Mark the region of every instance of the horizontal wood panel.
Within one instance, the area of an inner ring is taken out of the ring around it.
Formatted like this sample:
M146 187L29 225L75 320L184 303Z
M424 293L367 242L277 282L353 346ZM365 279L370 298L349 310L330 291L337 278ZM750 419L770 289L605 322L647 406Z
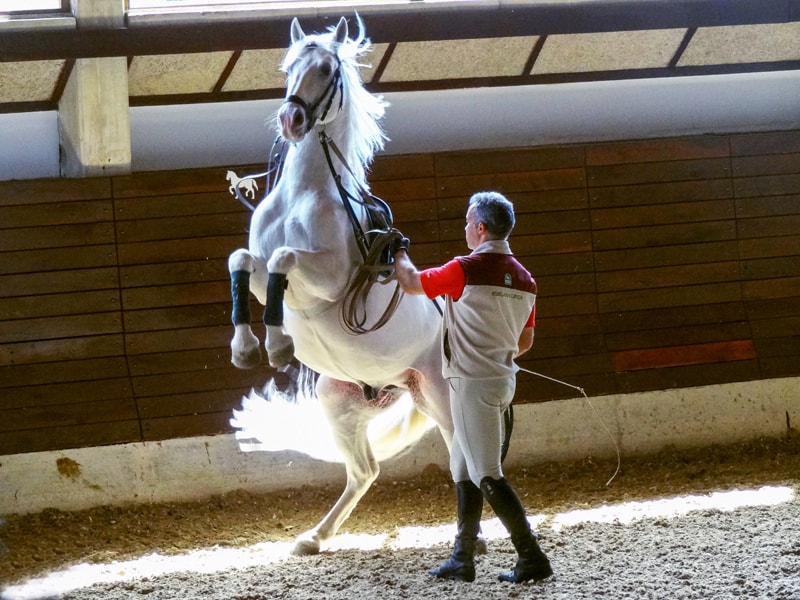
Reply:
M138 418L126 421L117 420L112 422L100 424L87 424L49 428L32 429L12 432L0 433L0 455L11 454L22 452L38 452L73 448L77 448L135 442L142 439L140 424Z
M228 418L232 416L231 411L235 408L241 408L241 398L247 395L253 386L243 387L238 389L234 388L223 391L203 391L186 394L169 395L145 397L138 400L138 408L143 420L158 419L169 417L191 416L201 414L228 412ZM265 381L268 376L264 372L261 376ZM243 381L252 380L254 377L245 377Z
M227 193L228 183L226 179L227 168L212 168L210 169L196 169L181 171L160 171L140 173L124 176L117 176L113 178L114 198L123 198L216 192ZM253 168L252 172L258 172L262 168L258 166ZM249 173L248 167L242 167L242 173Z
M419 267L438 265L469 250L463 237L468 198L478 190L497 189L514 201L517 223L510 241L513 252L531 270L538 283L536 338L533 349L521 358L518 380L516 403L581 396L575 385L592 394L612 394L800 375L800 131L697 137L379 157L371 171L372 191L391 204L396 226L412 240L410 254ZM261 368L241 372L230 365L231 306L227 256L248 243L250 213L229 194L225 167L88 179L0 183L0 420L0 454L229 432L231 411L251 387L260 387L275 373L263 359ZM250 298L256 333L263 337L259 302ZM239 174L262 172L263 164L233 168ZM538 372L570 384L548 381Z
M93 291L81 291L72 293L48 294L31 297L27 296L7 298L0 298L0 315L7 320L27 319L40 317L66 315L101 313L119 310L119 291L115 289ZM4 325L0 320L0 331Z
M218 303L230 300L230 281L219 281L215 275L215 280L176 285L166 285L154 287L141 287L122 290L122 300L125 310L137 310L173 306L181 306Z
M145 376L196 371L200 369L204 370L226 368L234 369L230 363L230 348L214 347L201 349L192 349L169 352L137 355L130 358L130 371L132 377ZM237 372L237 377L244 379L251 371ZM264 379L268 378L265 373Z
M377 181L371 187L371 193L384 200L392 209L395 219L412 216L428 214L434 218L436 210L436 181L432 178L415 178L417 179L405 180Z
M651 348L614 352L613 357L613 366L615 371L627 371L699 364L714 362L727 362L751 359L755 357L755 349L751 340L736 340L728 342L718 342L703 344L695 344L667 347Z
M514 207L517 217L526 213L540 213L553 211L584 210L589 209L589 202L585 189L578 188L574 189L562 189L537 192L528 191L524 192L518 192L514 194ZM454 214L453 217L464 216L463 211L461 215Z
M80 223L105 222L113 219L111 199L102 200L48 204L39 205L35 211L31 210L30 206L22 205L0 207L0 230L18 228L40 227Z
M435 155L427 154L412 154L396 156L380 155L376 157L371 169L369 178L371 183L387 180L401 180L425 177L431 177L435 175L434 163Z
M90 402L129 398L134 398L129 378L125 372L124 376L113 379L103 379L69 382L54 382L47 385L36 385L32 386L24 379L17 382L17 387L10 387L2 390L2 409L7 410L22 408L31 408L64 404L71 404L77 402Z
M766 217L780 215L793 215L800 214L800 194L793 195L751 198L738 198L736 201L736 210L738 217L743 218Z
M711 303L735 302L741 300L741 290L739 282L696 285L679 288L666 288L656 293L652 290L638 290L598 294L598 307L600 313L684 306L692 306Z
M124 352L122 334L104 335L17 343L3 343L0 347L0 364L10 365L64 361L76 356L91 358L113 356L122 356Z
M437 179L440 197L459 197L467 199L477 191L488 190L498 190L505 194L512 194L516 192L523 192L577 188L584 188L586 184L584 169L577 168L537 172L507 173L498 173L479 175L466 175L454 177L441 177Z
M625 248L637 248L653 246L671 246L675 244L689 244L701 242L723 241L736 239L736 220L722 221L700 222L621 229L609 229L591 232L594 248L601 251Z
M227 260L219 258L194 261L168 262L157 264L138 265L120 268L120 275L123 287L130 288L145 287L219 280L228 281L230 277L228 271Z
M119 312L70 315L0 321L0 343L9 344L39 340L51 340L69 338L75 338L90 335L100 335L121 332L122 328L121 316Z
M730 176L730 164L728 158L701 160L684 160L659 163L634 163L606 166L587 167L589 188L596 186L615 185L625 184L626 185L653 182L666 182L717 179Z
M747 156L749 157L733 157L732 162L735 176L740 177L761 176L769 174L800 173L800 152L794 154Z
M127 354L132 355L192 349L225 347L229 344L231 336L231 326L218 326L176 330L172 329L141 333L129 333L125 335Z
M134 400L130 398L115 398L102 401L86 402L78 402L8 411L0 411L0 433L5 432L29 430L35 424L37 428L45 428L64 427L97 423L111 423L122 420L131 421L138 419L138 413Z
M787 174L736 179L734 189L737 197L774 196L790 195L796 193L800 186L800 173Z
M195 305L141 310L129 310L124 312L124 319L125 331L129 334L150 331L162 331L166 329L205 327L231 324L231 301L224 303ZM251 314L256 318L264 311L256 301L251 300Z
M496 150L481 152L458 152L438 154L435 158L436 175L443 177L478 174L490 174L506 172L520 172L541 171L568 168L582 168L584 164L584 149L578 145L569 147L535 148L525 148L505 150Z
M621 271L603 272L597 274L597 289L599 293L627 290L662 288L717 282L738 281L741 277L738 261L723 262L694 265L684 265L673 267L658 267L647 269L633 269Z
M63 271L45 271L34 273L7 275L0 276L0 296L10 295L27 297L51 293L79 292L86 290L100 290L117 289L119 285L117 267L87 269L79 269Z
M588 191L592 207L596 209L665 204L673 204L677 201L686 202L726 199L733 198L733 186L730 179L704 179L692 181L670 181L655 183L619 186L593 187Z
M6 230L0 236L0 252L41 249L81 247L88 245L97 245L114 243L114 231L113 224L109 222L98 222L94 223L65 225L40 228L22 228Z
M0 275L24 273L35 273L47 270L52 271L78 269L94 267L116 266L116 248L112 243L94 246L83 246L70 249L59 248L55 249L27 250L0 254Z
M29 385L47 385L71 382L83 382L124 377L128 376L127 362L123 356L91 359L78 359L53 363L41 363L25 365L5 365L0 368L0 388L19 387L23 382Z
M732 219L734 215L734 208L733 201L723 200L715 201L700 201L689 203L681 203L623 207L625 208L599 209L592 211L592 229L614 229L626 227L638 227L656 225L665 225L671 223L686 223L708 221L720 221Z
M740 340L751 336L750 325L745 321L731 323L709 324L668 328L658 327L655 322L653 329L622 332L614 334L606 334L605 338L607 347L611 351L623 351L642 348L653 348L735 340Z
M611 271L652 267L661 267L679 265L692 265L716 262L737 260L739 256L739 246L736 240L718 242L685 244L676 245L603 251L595 253L595 264L598 271Z
M144 441L156 441L166 439L193 436L217 434L231 431L231 427L229 423L231 416L231 409L215 413L210 413L153 419L146 419L142 421L142 434Z
M619 375L618 379L621 393L636 391L660 390L687 387L694 387L754 380L759 378L760 374L758 360L747 360L699 364L667 368L645 369L627 372Z
M731 302L729 303L706 303L695 306L685 306L633 311L607 313L600 316L602 323L602 330L611 335L621 332L627 332L660 328L682 328L707 324L717 324L737 322L746 322L750 313L743 302Z
M724 136L704 136L698 137L618 142L590 145L586 151L586 164L590 166L644 163L649 162L661 162L679 156L685 159L698 159L727 157L729 153L729 139Z
M221 215L187 215L177 218L142 219L133 221L119 223L117 229L117 239L123 244L146 241L169 240L188 238L204 238L210 236L245 235L248 229L250 213L226 213Z
M176 261L193 260L199 258L227 258L235 249L247 247L248 241L247 233L238 233L234 235L211 236L200 238L169 240L163 240L148 242L118 244L118 256L120 265L131 265L148 264L156 262L164 262L165 258Z
M216 192L175 195L160 195L155 197L121 198L115 199L114 206L115 210L114 215L118 222L174 217L178 218L189 215L209 215L240 214L249 215L248 210L227 193L226 188Z
M17 180L0 182L0 206L11 206L22 205L31 207L35 211L40 210L33 205L44 204L63 203L111 197L112 184L110 178L68 179L55 179Z
M732 156L744 156L756 154L780 154L786 152L800 152L800 130L794 131L783 131L735 135L729 136Z

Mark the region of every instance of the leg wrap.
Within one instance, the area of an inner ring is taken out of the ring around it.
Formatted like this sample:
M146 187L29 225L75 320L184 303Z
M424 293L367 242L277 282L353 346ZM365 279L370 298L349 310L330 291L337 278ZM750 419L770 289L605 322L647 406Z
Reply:
M231 273L232 321L234 325L245 324L249 324L251 319L249 299L249 288L250 272L243 270L238 270Z
M287 286L287 278L285 274L277 273L269 273L268 277L266 305L263 320L266 325L270 325L279 326L283 325L283 303L284 293Z

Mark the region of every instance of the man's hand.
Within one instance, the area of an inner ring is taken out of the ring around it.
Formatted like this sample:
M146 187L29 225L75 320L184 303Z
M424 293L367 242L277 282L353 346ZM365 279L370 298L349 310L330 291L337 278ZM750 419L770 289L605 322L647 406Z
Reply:
M401 250L408 251L410 244L410 240L400 234L399 236L392 239L389 244L389 255L393 257Z

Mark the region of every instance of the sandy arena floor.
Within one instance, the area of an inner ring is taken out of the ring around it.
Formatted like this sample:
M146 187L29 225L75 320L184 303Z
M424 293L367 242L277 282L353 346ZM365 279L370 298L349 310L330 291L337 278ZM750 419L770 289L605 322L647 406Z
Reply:
M239 492L197 503L105 507L73 513L50 510L27 516L7 515L0 531L0 599L62 598L71 600L176 599L264 600L281 599L426 598L491 599L522 598L563 599L716 599L749 598L800 600L800 436L694 451L666 451L652 457L623 458L622 470L609 486L604 485L616 467L615 461L585 461L569 464L549 464L508 472L509 479L517 486L556 573L547 582L516 585L497 582L497 573L512 566L516 555L487 505L484 513L489 552L479 559L477 580L472 584L435 580L425 573L448 556L454 531L455 499L446 474L431 466L413 480L394 482L381 477L347 522L333 548L313 557L289 556L293 538L321 518L338 496L339 488L304 488L266 496ZM423 540L431 532L439 535L432 543Z

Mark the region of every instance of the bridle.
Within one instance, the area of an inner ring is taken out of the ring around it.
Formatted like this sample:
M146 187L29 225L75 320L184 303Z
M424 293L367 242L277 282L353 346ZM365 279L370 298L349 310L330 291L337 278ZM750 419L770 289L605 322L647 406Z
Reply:
M332 74L330 81L319 97L313 103L309 103L299 96L295 94L291 94L285 98L283 104L294 104L298 106L305 116L306 124L304 134L308 133L318 121L324 121L330 112L337 89L339 92L339 102L338 111L342 110L344 97L343 90L343 82L341 72L341 61L334 53L333 55L337 60L337 65ZM317 110L326 98L327 96L327 100L324 109L319 117L315 118L315 114Z

